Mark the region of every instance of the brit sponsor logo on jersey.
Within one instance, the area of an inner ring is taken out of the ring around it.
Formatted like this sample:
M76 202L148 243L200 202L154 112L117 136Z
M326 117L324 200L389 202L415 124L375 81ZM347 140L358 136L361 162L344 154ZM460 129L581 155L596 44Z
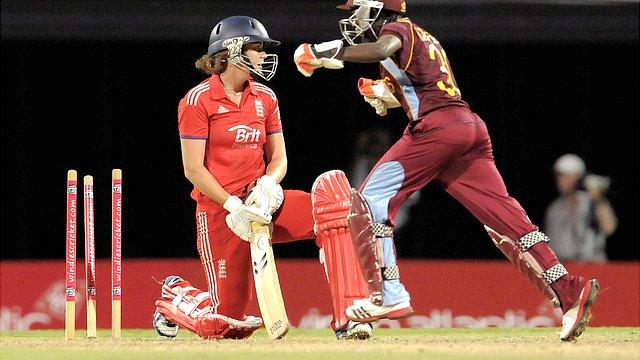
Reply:
M244 125L237 125L232 127L227 130L229 132L235 132L235 139L233 144L232 149L257 149L260 139L261 131L257 129Z

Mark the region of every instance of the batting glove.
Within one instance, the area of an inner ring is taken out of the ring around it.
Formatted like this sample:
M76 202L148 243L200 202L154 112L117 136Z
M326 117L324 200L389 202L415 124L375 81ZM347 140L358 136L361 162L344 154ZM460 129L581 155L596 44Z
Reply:
M251 224L253 221L262 225L268 225L271 221L271 214L253 205L249 206L245 205L237 196L230 196L225 202L223 207L230 212L225 218L227 226L231 229L234 234L246 241L250 241L252 232L251 229Z
M275 180L272 176L264 175L259 179L254 187L245 201L246 206L254 205L259 208L265 210L271 214L273 214L282 205L284 198L283 190L281 186L275 182Z
M342 48L343 44L342 40L335 40L318 44L311 44L305 43L300 45L294 52L294 61L299 72L305 76L310 77L315 69L324 67L330 69L340 69L344 67L343 61L336 58Z

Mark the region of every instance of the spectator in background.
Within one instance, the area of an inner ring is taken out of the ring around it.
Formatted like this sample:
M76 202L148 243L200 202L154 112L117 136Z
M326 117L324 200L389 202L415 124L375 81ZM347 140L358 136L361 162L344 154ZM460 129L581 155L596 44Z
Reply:
M605 248L606 238L615 232L617 225L617 220L614 210L605 196L610 183L609 178L596 175L587 175L584 179L583 184L586 191L580 189L580 182L585 174L585 164L581 158L573 154L566 154L555 160L554 169L557 188L560 196L551 203L545 214L545 231L552 240L552 246L559 258L563 260L586 261L607 261Z

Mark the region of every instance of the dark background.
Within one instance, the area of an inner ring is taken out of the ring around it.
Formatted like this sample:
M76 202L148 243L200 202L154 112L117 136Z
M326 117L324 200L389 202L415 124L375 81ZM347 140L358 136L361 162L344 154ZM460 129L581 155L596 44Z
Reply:
M191 187L182 174L176 118L177 101L205 76L194 69L193 61L206 51L209 31L219 19L240 13L261 19L273 38L282 40L278 73L268 84L278 94L289 155L289 170L282 187L309 190L317 174L334 168L349 169L356 138L360 131L376 126L386 127L396 139L407 122L402 111L395 109L385 118L379 118L357 93L356 82L360 76L376 78L377 65L348 64L343 71L319 70L308 80L296 71L291 55L301 41L315 42L340 38L337 21L344 14L334 8L335 1L175 1L18 2L2 1L2 171L1 258L64 258L65 182L67 169L94 175L96 203L96 241L98 257L110 257L110 169L122 167L124 180L124 257L196 257L194 206L188 195ZM611 259L639 259L638 230L638 3L634 1L542 2L408 1L409 16L443 42L464 98L487 123L494 143L495 158L511 194L521 202L534 222L541 224L546 206L556 195L551 169L556 158L568 151L582 156L591 172L613 177L610 197L620 219L618 231L610 239L607 250ZM409 224L397 234L397 246L400 257L451 258L500 258L480 223L434 183L423 190L420 202L411 208ZM276 246L277 256L310 257L318 255L312 241ZM78 252L83 253L82 240Z

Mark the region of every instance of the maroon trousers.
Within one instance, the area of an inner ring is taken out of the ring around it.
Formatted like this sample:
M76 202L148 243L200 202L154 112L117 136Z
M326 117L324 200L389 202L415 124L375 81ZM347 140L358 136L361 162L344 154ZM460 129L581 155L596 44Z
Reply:
M386 221L393 225L400 205L412 194L434 180L443 183L447 192L464 205L481 223L514 240L538 228L530 220L519 203L509 195L503 180L495 165L490 138L485 124L479 116L464 107L451 107L430 113L418 123L407 128L402 136L378 162L363 185L361 190L365 195L374 192L376 186L370 183L371 180L381 183L381 188L385 187L384 180L372 178L380 166L394 162L399 163L404 174L396 179L400 178L402 182L396 194L389 198L387 219L373 214L376 221Z
M432 112L418 122L407 127L403 135L378 162L368 176L360 190L370 206L374 221L394 225L399 206L412 194L434 180L443 184L447 192L461 203L483 224L516 242L523 236L538 229L530 220L519 203L509 195L503 180L495 165L490 138L485 124L480 117L465 107L450 107ZM584 278L564 275L551 286L559 297L564 312L577 301ZM560 262L547 242L539 242L528 250L544 271ZM397 280L384 282L385 302L389 297L392 304L406 300L410 296ZM391 238L383 239L385 266L395 265L395 252Z

